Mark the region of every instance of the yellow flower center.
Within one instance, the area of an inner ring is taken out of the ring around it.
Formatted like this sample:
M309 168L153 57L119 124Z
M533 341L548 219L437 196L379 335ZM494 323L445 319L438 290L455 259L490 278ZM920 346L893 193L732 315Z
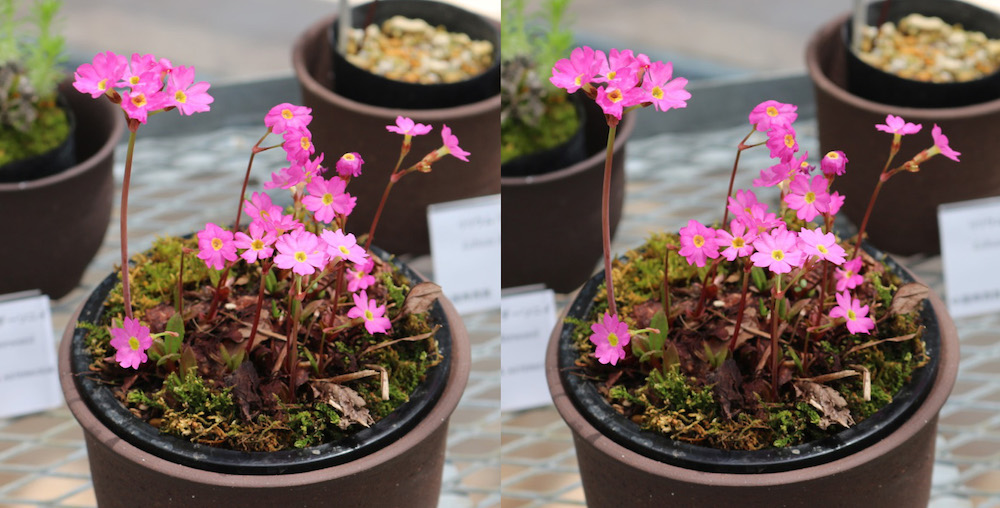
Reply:
M622 100L623 96L620 90L616 89L607 94L607 98L612 102L616 103Z
M616 71L610 71L609 73L608 71L607 78L609 80L614 80L616 76Z
M102 91L105 91L107 87L107 79L102 79L104 80L99 81L97 85L97 88Z
M582 86L582 74L579 74L574 80L575 85L579 87L580 86Z
M739 249L744 247L745 246L745 242L743 238L741 237L735 237L732 242L733 249L734 248Z
M845 270L845 278L850 278L854 276L854 272L850 270Z
M695 246L696 247L700 248L701 247L705 244L705 238L701 235L697 235L697 234L693 236L692 241Z
M176 102L183 103L181 104L186 103L187 97L183 90L177 90L175 93L174 97Z
M618 345L619 341L619 340L616 334L612 332L608 334L607 338L609 343L612 347L616 347Z
M346 246L342 245L338 247L338 249L342 254L346 255L350 254L350 251Z
M250 245L250 248L255 251L263 250L264 246L262 240L258 239L253 239Z
M776 107L772 106L770 106L766 108L766 114L771 117L776 117L779 113Z
M129 82L131 86L134 86L138 84L140 80L139 76L132 76L129 78Z
M828 253L828 249L823 245L822 244L818 244L816 247L818 252L819 251L822 254L826 254Z
M322 201L324 205L329 206L333 201L333 195L330 193L325 193L322 198Z
M347 161L351 161L355 160L355 155L354 157L353 153L345 153L342 157L343 160Z
M807 192L804 196L804 199L806 203L811 204L815 202L816 198L816 196L814 192L810 191L811 192Z
M657 86L654 86L651 92L651 94L655 99L660 100L663 98L664 94L661 88Z
M140 345L139 341L135 336L131 336L128 341L128 344L130 348L134 351L138 351L140 349Z
M294 256L295 260L299 262L304 262L307 260L307 256L305 252L303 251L299 251L294 254Z
M839 158L839 156L836 152L830 151L832 152L828 152L826 155L827 158L835 160Z
M807 170L809 165L808 162L804 161L800 163L800 168L803 170Z
M213 250L217 251L221 249L223 246L223 241L219 238L213 238L211 242L211 247L212 245Z
M366 309L364 313L364 316L366 320L370 321L374 319L373 313L369 310Z
M773 249L771 256L773 260L779 261L783 260L784 256L784 254L782 250L775 249L774 251Z
M309 138L305 136L301 138L300 142L300 146L301 146L303 150L308 150L311 145L311 142Z
M143 107L147 104L147 100L144 94L140 93L130 98L132 103L135 107Z
M286 120L291 120L294 116L292 111L290 109L286 108L281 111L281 116Z
M847 313L847 318L852 321L856 320L858 318L857 317L856 313L852 310L848 310Z
M794 147L795 143L795 137L790 134L786 134L784 138L784 142L787 147L790 148Z

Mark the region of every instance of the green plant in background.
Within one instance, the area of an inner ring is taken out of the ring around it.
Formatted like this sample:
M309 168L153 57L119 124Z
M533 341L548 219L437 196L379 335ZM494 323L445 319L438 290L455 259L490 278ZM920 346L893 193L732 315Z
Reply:
M543 0L537 11L529 16L525 11L525 0L502 0L503 15L501 32L501 161L505 162L516 157L556 146L568 140L577 130L579 123L575 106L565 93L560 93L548 80L552 65L568 52L573 43L573 33L564 27L569 0Z
M56 104L57 88L64 75L60 65L65 59L64 55L65 39L53 29L61 4L61 0L39 0L33 3L20 18L15 0L0 0L0 165L46 152L60 145L69 134L69 123L65 112ZM34 30L25 30L28 25Z

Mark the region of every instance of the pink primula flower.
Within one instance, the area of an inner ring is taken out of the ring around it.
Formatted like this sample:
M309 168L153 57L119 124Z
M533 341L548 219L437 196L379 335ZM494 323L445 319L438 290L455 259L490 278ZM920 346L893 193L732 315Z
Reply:
M840 194L836 191L830 194L829 205L828 204L829 209L828 213L830 216L834 216L838 214L845 201L845 196Z
M160 91L160 84L156 83L147 83L149 84L136 86L129 91L122 92L122 107L129 118L136 120L145 125L149 112L156 111L165 107L165 94Z
M829 151L824 157L821 162L821 171L828 177L838 176L843 175L846 171L846 164L848 163L848 159L842 151Z
M355 306L349 310L347 316L353 319L359 318L363 318L366 330L371 334L380 333L384 334L391 329L391 321L385 315L386 309L385 305L378 306L376 301L367 297L366 291L362 291L353 295Z
M903 135L914 134L920 131L923 125L919 124L915 124L907 122L900 117L889 114L886 118L886 124L877 124L876 127L877 130L898 135Z
M288 103L283 103L275 106L265 115L264 124L268 127L275 133L282 133L288 130L299 130L304 129L308 126L312 119L311 112L311 108L295 105Z
M243 210L253 221L268 221L273 217L279 216L282 212L282 207L273 204L271 198L268 194L261 192L254 192L249 200L245 200Z
M680 229L680 241L681 247L678 252L682 256L684 256L689 264L704 267L708 258L714 259L719 257L719 244L715 240L717 235L715 230L700 223L694 220L689 220L688 225Z
M358 245L356 239L355 235L350 233L345 235L340 228L335 231L325 230L320 234L322 239L325 243L327 253L331 260L339 258L359 265L363 265L369 260L368 255L364 248Z
M960 162L958 157L962 154L954 150L949 145L949 140L942 132L941 128L936 123L932 129L932 136L934 143L932 150L936 149L940 153L946 157L956 162Z
M722 250L720 254L729 261L733 261L738 257L746 257L753 253L753 243L757 237L756 231L748 231L746 225L738 220L732 220L730 226L730 232L723 229L717 230L717 234L716 241Z
M816 167L808 162L808 150L799 157L792 157L789 162L789 166L795 175L809 175Z
M804 253L811 256L828 261L836 265L840 265L844 263L846 251L837 243L834 233L823 233L822 228L818 227L813 230L803 228L798 234L799 246Z
M140 86L144 87L152 85L156 85L157 90L162 87L163 73L170 71L169 61L165 60L159 60L153 55L149 54L141 55L135 52L129 60L127 67L120 80L117 86L134 88Z
M728 203L727 208L735 217L739 218L750 215L754 209L758 209L762 212L766 211L767 205L759 202L757 196L751 190L738 189L735 194L735 197L731 196L727 199Z
M863 262L859 256L846 262L839 268L835 270L836 288L839 293L856 287L864 281L864 277L859 274Z
M296 220L292 214L286 215L280 213L276 215L273 215L263 222L265 229L275 232L276 235L281 235L287 232L299 230L303 229L303 224Z
M762 132L766 132L775 127L789 128L797 117L797 106L790 104L785 104L772 100L768 100L761 103L754 108L749 115L749 123L756 126L756 130Z
M341 177L357 177L361 175L364 161L357 152L350 152L342 155L340 159L336 162L336 170Z
M589 83L593 82L600 69L603 52L595 52L592 48L584 46L573 49L569 59L562 59L556 62L552 69L552 75L549 79L554 86L565 89L569 93L574 93ZM596 57L599 53L600 58Z
M249 234L242 232L235 232L233 245L238 249L246 249L239 256L248 263L254 263L258 260L266 259L273 255L274 249L272 246L276 240L276 234L272 231L268 231L260 221L253 221L248 228Z
M366 289L377 281L375 277L370 273L374 266L374 261L370 259L362 264L355 264L353 269L347 269L348 291L354 293Z
M790 162L798 150L798 145L795 130L791 127L777 126L768 132L768 139L765 144L769 149L771 158L778 159L784 162ZM798 169L796 167L791 169Z
M692 96L684 87L688 83L687 79L678 77L672 80L672 64L658 61L650 64L642 84L642 89L649 95L642 102L652 102L656 109L660 111L666 111L672 108L686 108L686 101Z
M233 242L234 237L233 233L213 223L206 223L205 228L197 233L199 248L199 252L197 256L205 262L207 266L218 270L222 270L226 261L235 261L237 258L236 248Z
M79 66L74 74L74 88L83 93L89 93L92 98L96 98L112 90L123 75L126 69L127 61L124 56L108 51L96 55L91 63L86 63Z
M148 359L145 351L151 347L153 341L148 327L144 326L137 319L125 317L122 328L112 327L110 331L111 336L110 345L116 348L115 360L123 368L131 368L136 369Z
M190 115L194 113L209 111L214 98L206 92L211 85L205 81L194 83L195 68L191 67L179 66L170 72L165 93L169 105L176 106L181 115Z
M796 210L796 217L801 220L811 221L819 214L829 212L829 205L830 197L828 191L828 181L825 176L817 174L810 180L806 177L800 177L793 180L789 187L789 191L784 200L792 210Z
M337 177L327 180L320 176L315 176L305 188L309 194L301 200L305 208L313 213L316 220L328 224L332 222L337 215L347 216L353 211L357 198L345 192L347 182Z
M598 76L594 78L594 82L602 82L606 83L611 87L616 87L621 83L632 83L623 85L624 88L634 87L638 82L635 78L640 65L636 59L632 50L628 49L623 50L611 49L608 54L608 59L603 59L603 53L599 54L597 59L600 66L598 72Z
M761 234L753 244L756 252L750 256L755 267L768 268L771 272L778 274L790 272L792 267L801 266L804 255L798 248L795 234L784 229L780 228L769 232Z
M756 187L773 187L778 185L787 180L792 174L792 168L790 162L780 162L765 169L761 170L759 177L753 180L752 184Z
M785 223L774 213L767 212L766 209L755 208L751 210L750 214L743 217L738 217L750 230L754 230L758 234L769 231Z
M441 134L445 152L444 154L450 154L463 161L468 162L467 156L471 153L462 149L459 145L459 141L457 136L453 135L451 129L446 125L442 125Z
M275 265L282 269L291 269L295 273L301 275L309 275L323 269L327 263L327 257L324 249L320 244L319 237L310 232L300 229L278 237L275 244L278 253L274 258Z
M645 98L646 94L642 89L636 87L636 80L633 73L628 79L624 78L614 83L610 83L605 87L601 87L597 89L596 103L601 107L604 114L613 116L618 119L621 119L625 108L641 104Z
M596 346L595 355L600 363L616 365L618 361L626 357L625 348L630 342L630 335L627 324L619 320L617 315L612 315L606 312L601 321L591 325L592 334L588 339Z
M273 173L270 181L264 183L263 186L266 189L271 189L278 188L289 189L301 183L305 180L306 173L304 169L303 164L299 161L290 161L290 166Z
M847 291L837 293L836 298L838 305L831 310L829 316L833 318L844 318L849 332L853 334L869 334L875 325L873 320L868 316L869 305L861 306L859 300L853 298Z
M427 134L432 130L433 126L417 123L407 117L397 116L396 121L396 125L389 125L385 127L388 131L408 136L413 136Z
M315 152L315 147L312 142L311 133L308 129L302 128L300 129L291 129L284 132L283 136L284 142L282 146L286 153L288 161L292 163L306 164Z

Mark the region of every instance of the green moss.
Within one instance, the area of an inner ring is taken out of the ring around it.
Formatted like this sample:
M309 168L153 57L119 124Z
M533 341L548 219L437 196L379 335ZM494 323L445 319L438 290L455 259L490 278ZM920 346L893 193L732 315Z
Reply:
M65 141L69 133L69 124L65 111L55 106L39 108L37 118L28 131L23 132L11 127L4 126L0 128L0 166L9 163L45 153L57 147Z
M546 97L546 112L541 116L539 125L532 126L516 120L505 122L501 129L501 162L506 162L516 157L541 151L552 148L568 141L576 132L579 128L580 123L575 106L566 94L554 93Z

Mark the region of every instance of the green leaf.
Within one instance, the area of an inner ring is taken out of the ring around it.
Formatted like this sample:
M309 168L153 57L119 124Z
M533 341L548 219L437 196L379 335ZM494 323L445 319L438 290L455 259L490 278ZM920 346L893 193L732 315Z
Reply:
M185 335L185 330L182 315L174 313L168 321L165 328L169 332L173 332L177 334L177 336L169 335L164 336L164 340L165 352L168 354L179 352Z
M652 318L650 323L650 327L661 331L658 333L650 333L648 339L649 345L652 350L659 351L663 349L669 330L669 323L665 314L661 309L656 312Z
M769 285L766 274L762 268L756 266L751 269L751 278L754 285L759 291L764 292L767 290Z

